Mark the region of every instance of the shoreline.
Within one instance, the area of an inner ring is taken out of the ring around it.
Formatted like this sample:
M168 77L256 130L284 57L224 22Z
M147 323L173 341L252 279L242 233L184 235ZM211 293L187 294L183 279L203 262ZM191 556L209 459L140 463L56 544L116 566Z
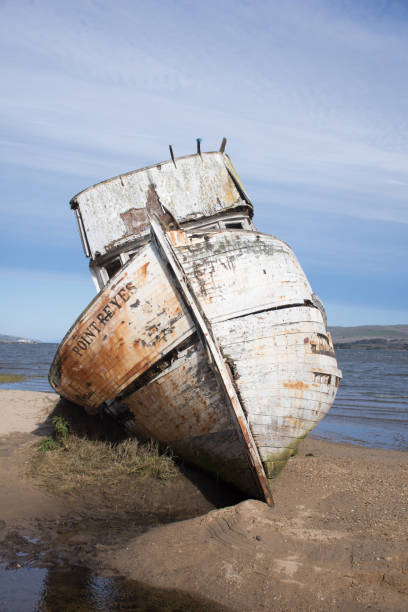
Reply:
M105 576L118 575L149 588L208 601L220 608L236 610L269 609L326 610L405 609L408 592L408 455L405 451L387 450L334 442L308 437L273 484L275 507L271 509L261 502L234 497L228 488L198 472L185 472L165 485L151 479L136 478L127 484L127 496L120 490L109 500L85 488L79 497L69 499L46 492L36 481L24 475L29 444L48 433L46 418L58 403L58 397L51 393L1 390L0 397L0 552L2 562L13 568L29 559L28 567L48 567L54 562L81 565Z
M307 437L307 439L320 440L318 441L327 442L338 445L344 445L353 447L383 450L387 451L389 450L399 452L408 453L408 447L404 449L386 446L384 444L381 446L377 446L374 444L368 444L363 440L354 441L337 440L332 437L323 437L321 433L317 433L313 430ZM41 390L25 389L7 388L6 386L0 385L0 411L4 403L1 398L2 392L19 394L22 393L33 394L33 396L47 396L57 404L60 399L54 390L46 390L48 391ZM2 434L2 430L1 419L0 422L0 437ZM336 431L336 435L339 435ZM322 420L321 423L325 421Z

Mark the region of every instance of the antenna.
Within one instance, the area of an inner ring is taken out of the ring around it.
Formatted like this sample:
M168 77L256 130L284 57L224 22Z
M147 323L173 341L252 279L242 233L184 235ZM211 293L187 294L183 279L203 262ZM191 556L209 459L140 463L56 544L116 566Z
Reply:
M196 140L197 144L197 154L201 156L201 143L202 139L201 138L197 138Z
M223 138L219 151L222 153L224 153L227 141L226 137L223 137Z
M177 168L175 161L174 153L173 150L172 145L169 145L169 149L171 157L172 160L175 167Z

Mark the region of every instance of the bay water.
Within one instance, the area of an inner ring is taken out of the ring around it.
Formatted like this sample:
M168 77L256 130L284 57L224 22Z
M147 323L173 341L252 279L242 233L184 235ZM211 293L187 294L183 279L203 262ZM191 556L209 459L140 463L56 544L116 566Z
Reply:
M390 350L371 350L337 349L336 355L343 377L334 404L329 412L313 432L311 436L338 442L350 443L373 447L407 451L408 447L408 351Z

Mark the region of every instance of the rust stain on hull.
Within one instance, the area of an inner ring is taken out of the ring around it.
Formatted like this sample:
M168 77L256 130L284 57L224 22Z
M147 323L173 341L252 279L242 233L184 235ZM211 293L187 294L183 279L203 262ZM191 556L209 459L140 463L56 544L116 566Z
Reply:
M295 381L297 382L292 381L288 381L283 383L284 387L292 389L301 390L308 389L309 385L301 381Z
M140 256L129 262L112 285L108 284L79 318L58 349L57 358L50 371L50 381L58 393L89 409L95 409L105 402L113 399L128 385L178 344L194 332L192 322L175 291L168 281L152 246L148 245Z

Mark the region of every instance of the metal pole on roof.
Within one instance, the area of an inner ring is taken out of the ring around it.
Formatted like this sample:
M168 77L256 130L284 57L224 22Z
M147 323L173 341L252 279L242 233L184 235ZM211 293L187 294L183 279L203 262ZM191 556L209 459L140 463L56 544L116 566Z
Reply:
M169 145L169 149L171 157L172 160L175 167L177 168L175 161L174 153L173 150L172 145Z

